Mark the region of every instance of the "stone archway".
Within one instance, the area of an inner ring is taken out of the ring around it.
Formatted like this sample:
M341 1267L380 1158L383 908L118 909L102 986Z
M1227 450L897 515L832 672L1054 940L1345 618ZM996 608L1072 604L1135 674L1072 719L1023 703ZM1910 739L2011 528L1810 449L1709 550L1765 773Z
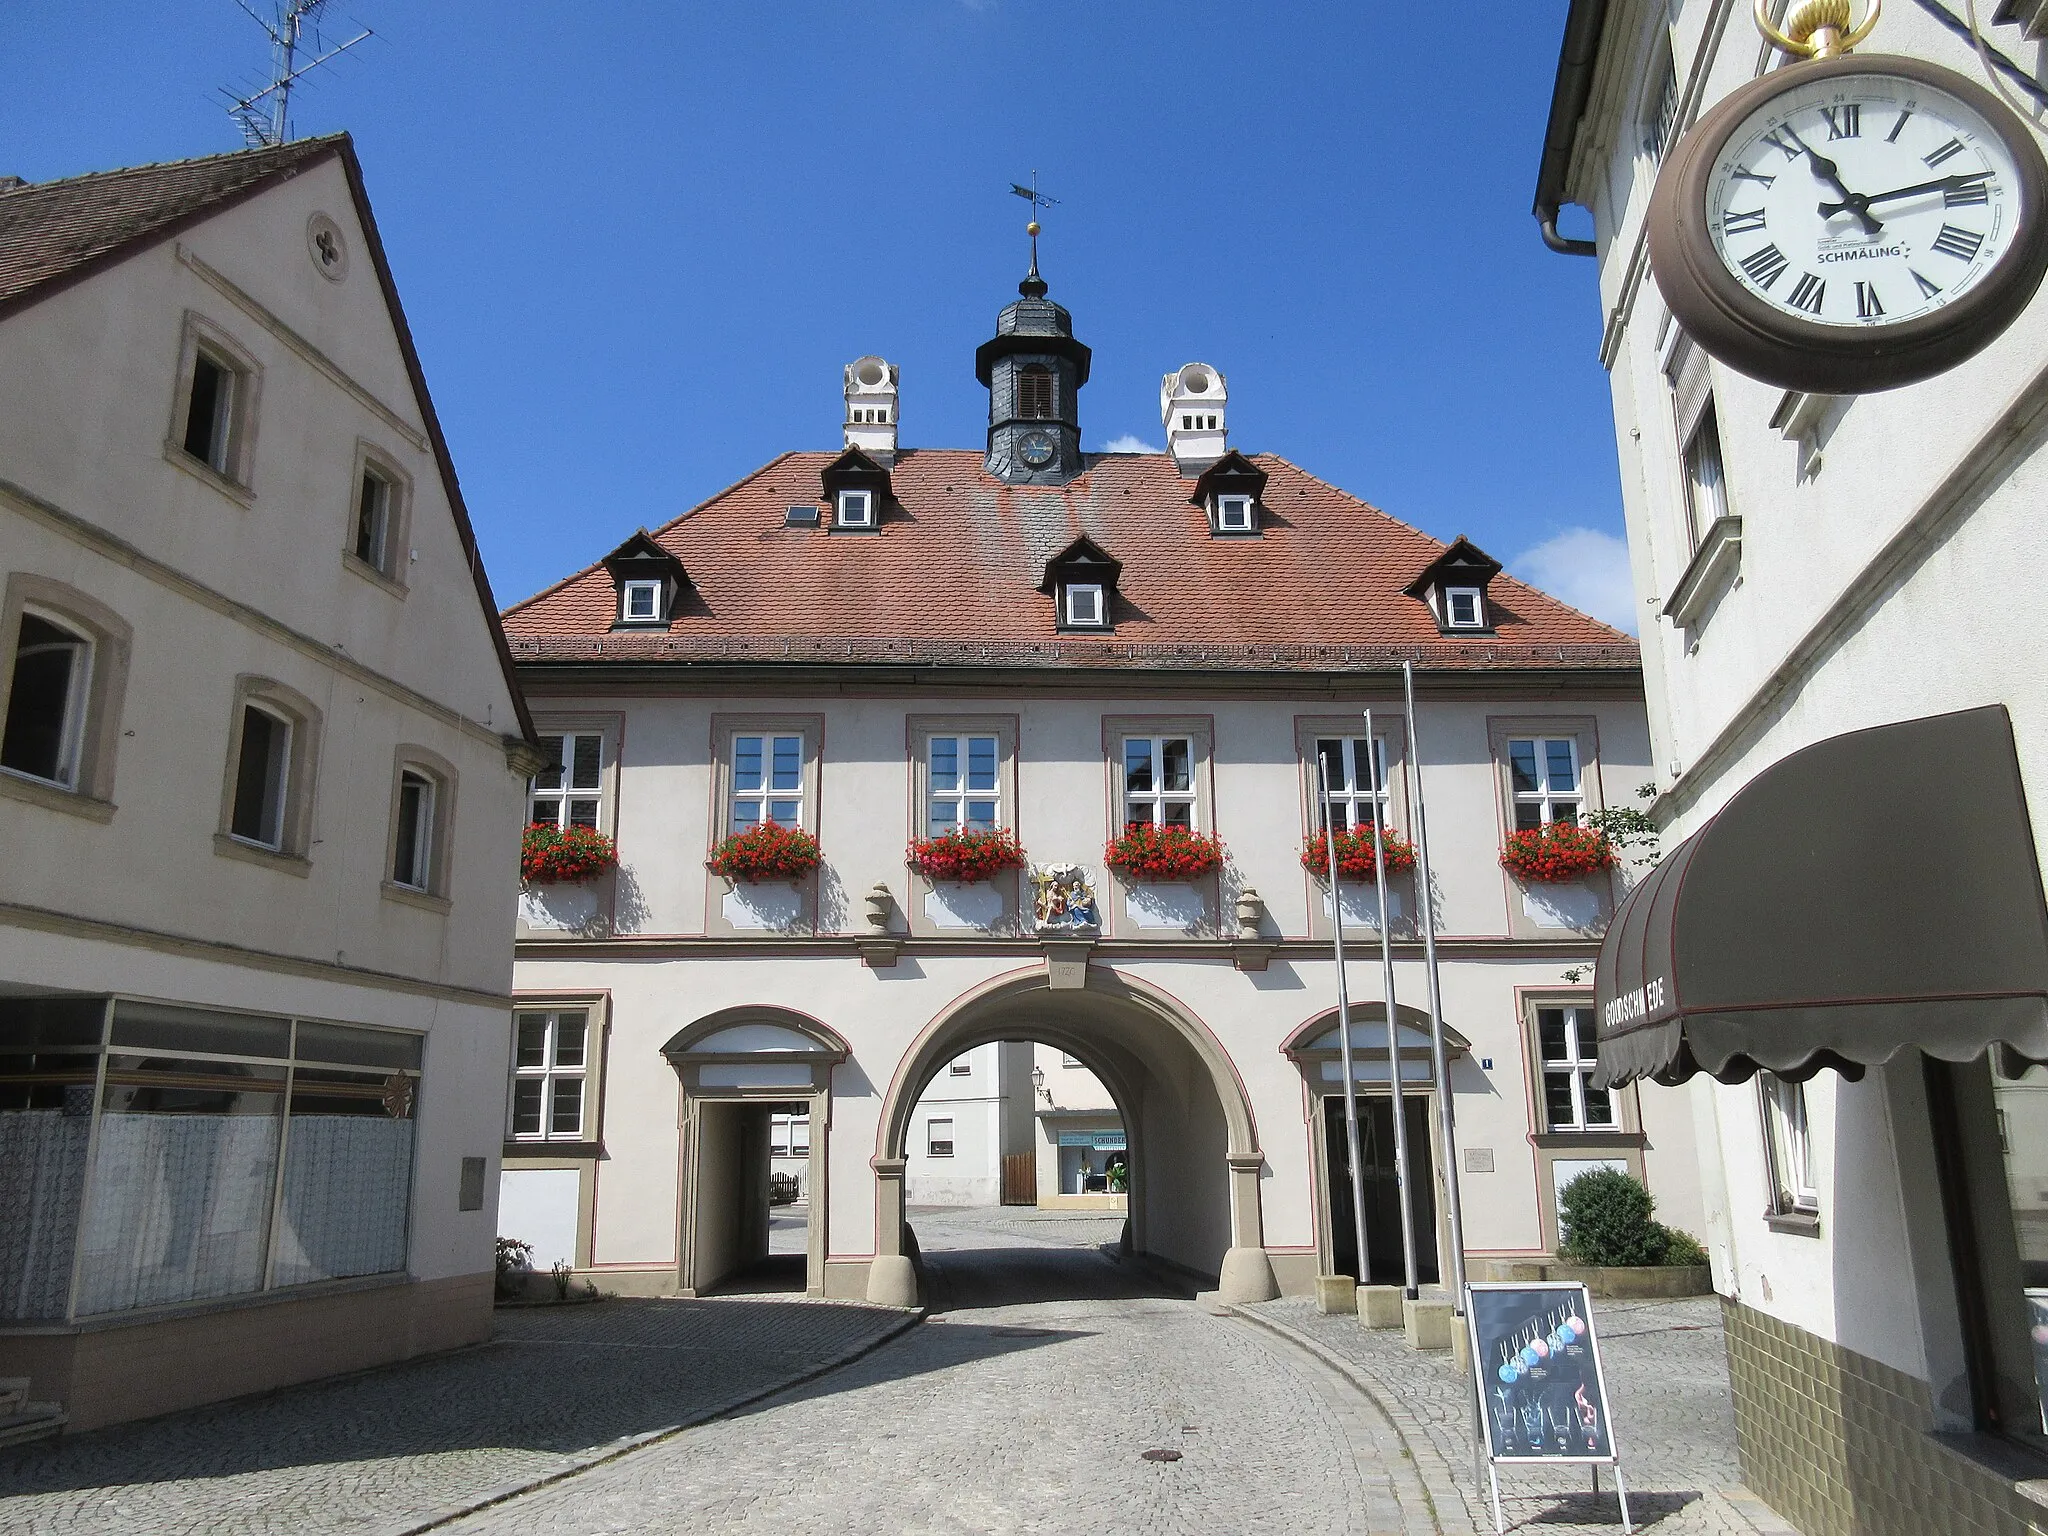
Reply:
M823 1296L829 1210L829 1141L832 1071L851 1054L845 1041L823 1023L789 1008L744 1005L707 1015L678 1032L661 1048L679 1079L678 1293L695 1296L753 1257L766 1255L766 1226L756 1235L746 1223L756 1196L765 1214L767 1191L765 1158L749 1156L746 1140L757 1128L739 1121L757 1118L771 1104L801 1102L808 1106L811 1130L807 1174L810 1200L805 1271L806 1294Z
M913 1109L932 1078L959 1053L994 1040L1026 1039L1058 1047L1079 1059L1100 1077L1118 1105L1130 1144L1129 1238L1132 1249L1196 1275L1214 1275L1226 1301L1265 1300L1279 1292L1264 1246L1259 1182L1264 1161L1250 1102L1225 1050L1188 1007L1158 988L1094 965L1079 987L1055 987L1044 970L998 979L955 1001L920 1033L898 1067L883 1101L874 1166L877 1202L876 1256L869 1272L868 1299L892 1305L915 1305L917 1277L903 1240L906 1153Z

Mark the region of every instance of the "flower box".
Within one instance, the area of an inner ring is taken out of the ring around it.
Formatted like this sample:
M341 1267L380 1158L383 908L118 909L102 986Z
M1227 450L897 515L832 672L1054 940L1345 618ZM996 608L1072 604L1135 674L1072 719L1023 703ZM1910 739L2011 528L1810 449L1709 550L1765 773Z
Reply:
M1186 882L1215 873L1224 863L1226 850L1219 837L1197 833L1185 827L1157 826L1147 823L1129 823L1119 837L1105 844L1105 864L1126 880L1136 882Z
M1022 868L1026 857L1014 833L1006 829L960 830L911 842L905 855L909 867L934 882L956 882L966 884L989 881L1004 871Z
M617 849L614 839L592 828L575 825L560 827L543 822L527 826L522 838L521 877L526 884L584 884L599 878L617 864Z
M1336 859L1338 876L1342 881L1376 883L1378 875L1375 853L1375 837L1383 850L1380 856L1389 875L1406 873L1415 869L1417 858L1414 847L1397 832L1369 826L1353 831L1339 830L1336 834ZM1328 834L1320 831L1304 845L1300 862L1307 872L1326 883L1329 877L1330 851Z
M1572 821L1560 821L1510 834L1502 849L1499 863L1513 875L1528 884L1566 884L1613 868L1617 858L1607 832Z
M706 863L711 872L737 882L798 881L822 865L822 856L818 840L805 830L768 823L731 835L716 845Z

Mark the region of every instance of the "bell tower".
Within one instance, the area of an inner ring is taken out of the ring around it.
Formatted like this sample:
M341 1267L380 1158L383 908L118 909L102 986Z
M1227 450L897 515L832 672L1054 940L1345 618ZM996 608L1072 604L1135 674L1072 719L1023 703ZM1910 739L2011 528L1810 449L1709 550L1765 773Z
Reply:
M1000 311L995 336L976 350L976 377L990 391L989 423L985 462L988 473L1011 484L1062 484L1083 470L1077 392L1088 380L1091 350L1074 338L1071 317L1063 307L1047 298L1048 286L1038 271L1036 240L1040 227L1034 219L1026 228L1032 239L1032 266L1019 287L1020 298Z

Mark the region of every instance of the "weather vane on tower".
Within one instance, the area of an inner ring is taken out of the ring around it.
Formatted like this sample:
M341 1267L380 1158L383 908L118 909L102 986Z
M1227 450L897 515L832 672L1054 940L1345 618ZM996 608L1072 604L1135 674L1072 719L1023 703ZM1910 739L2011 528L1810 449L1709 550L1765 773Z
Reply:
M1037 171L1033 169L1029 187L1015 183L1010 184L1009 192L1028 201L1032 206L1033 215L1025 229L1031 240L1031 267L1025 285L1020 285L1020 291L1030 292L1028 285L1033 285L1041 295L1046 287L1038 273L1037 260L1037 241L1041 228L1036 216L1039 209L1057 205L1058 200L1040 192L1036 184Z

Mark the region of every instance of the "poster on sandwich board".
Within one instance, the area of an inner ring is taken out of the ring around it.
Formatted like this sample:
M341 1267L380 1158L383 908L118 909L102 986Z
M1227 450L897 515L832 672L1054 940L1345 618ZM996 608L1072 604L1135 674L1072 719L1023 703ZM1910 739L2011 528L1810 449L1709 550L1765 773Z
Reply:
M1586 1287L1572 1282L1470 1283L1467 1310L1472 1362L1477 1379L1488 1458L1497 1462L1572 1462L1616 1464L1617 1458L1607 1397Z

